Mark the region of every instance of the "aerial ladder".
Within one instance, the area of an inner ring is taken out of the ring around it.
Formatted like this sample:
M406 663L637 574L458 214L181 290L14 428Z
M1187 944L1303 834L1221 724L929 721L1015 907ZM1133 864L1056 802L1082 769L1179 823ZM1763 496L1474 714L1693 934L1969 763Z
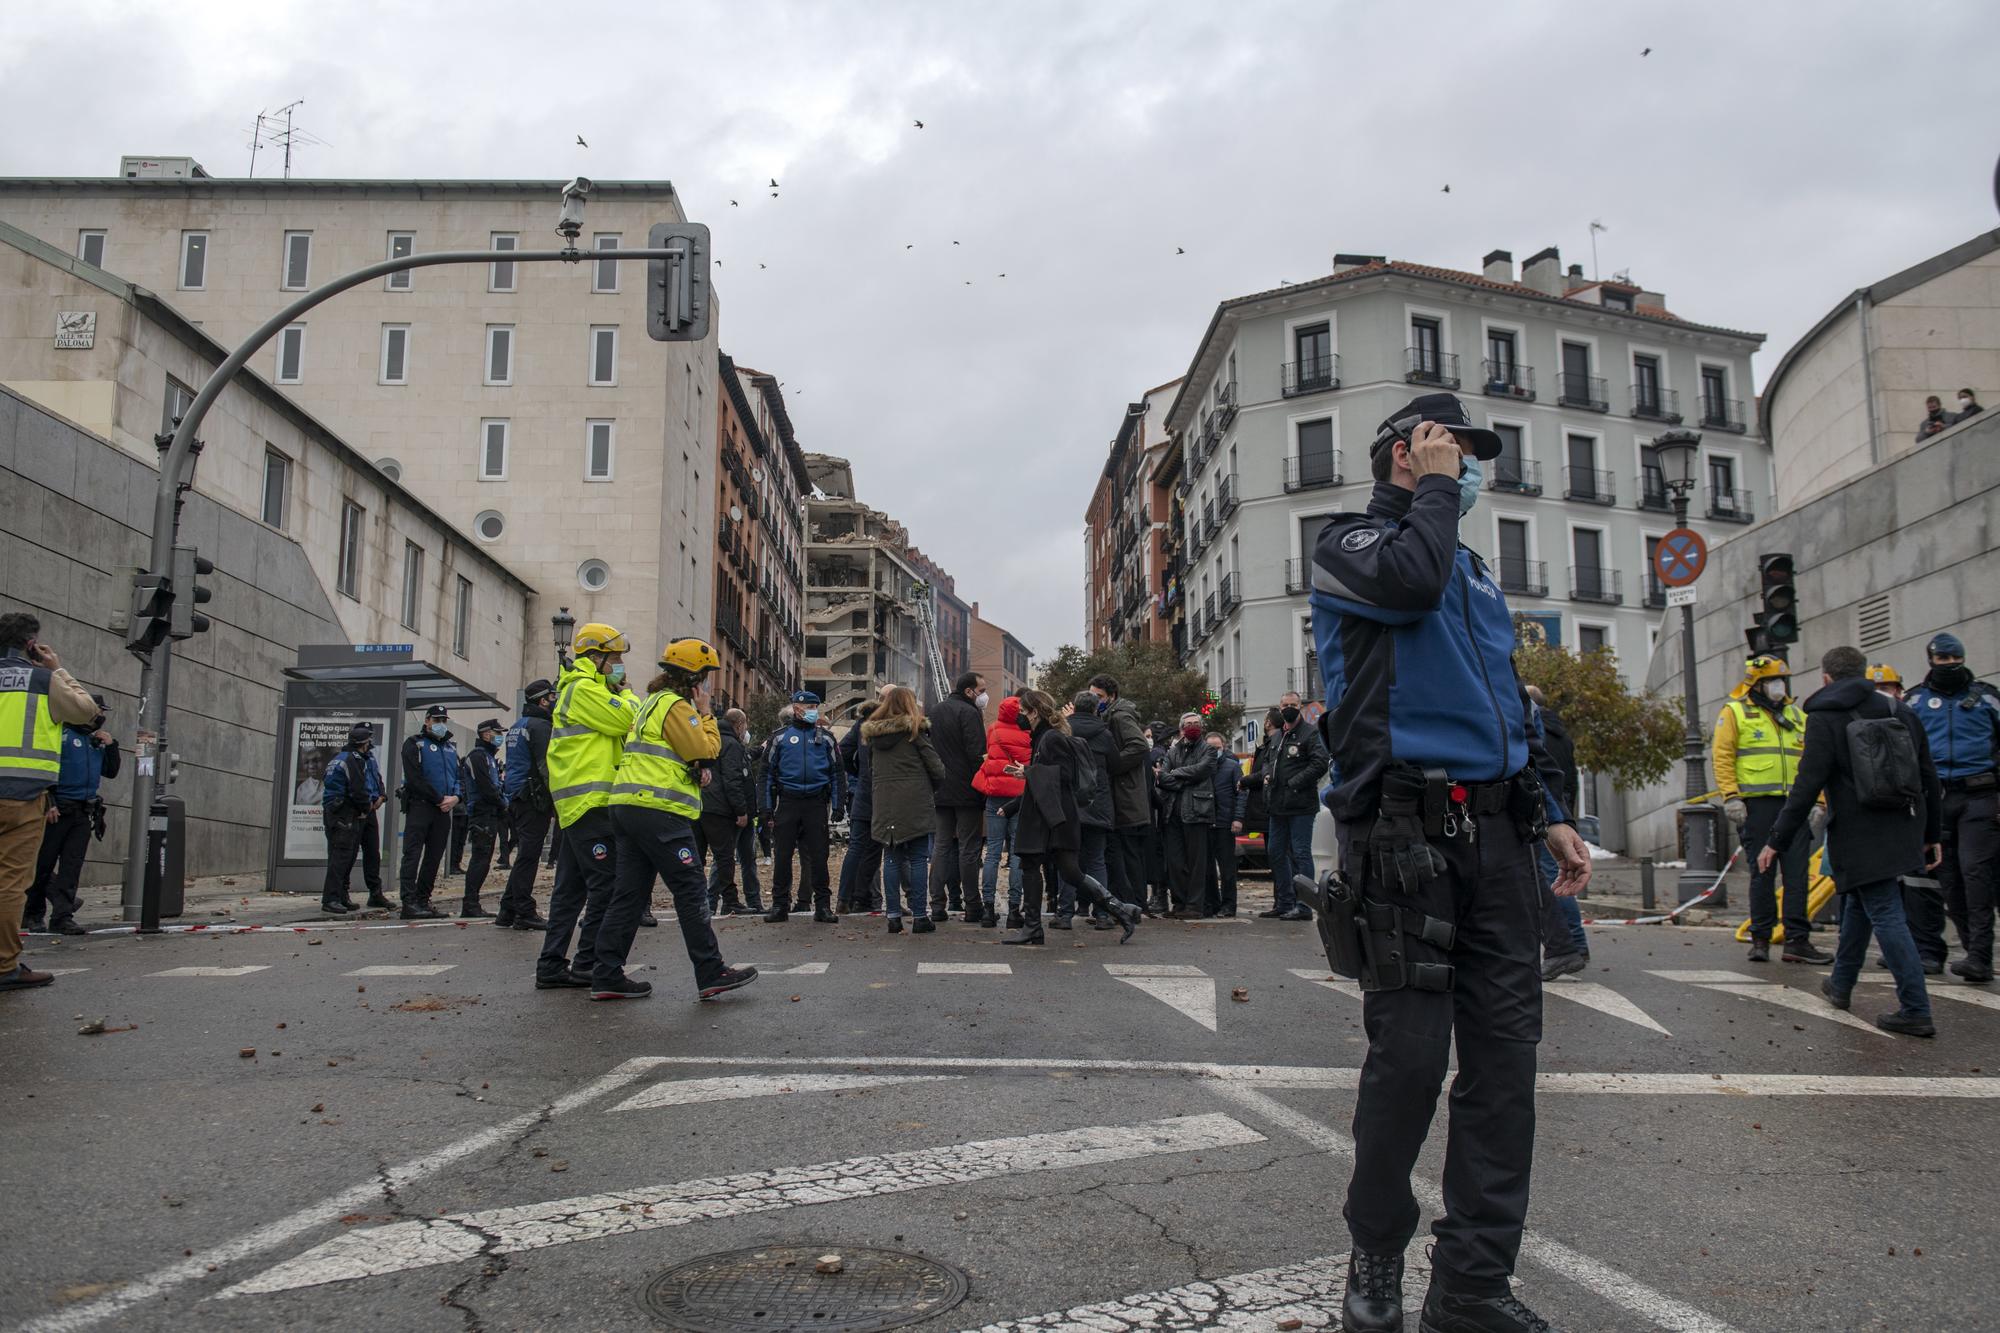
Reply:
M914 612L918 625L928 672L934 692L934 701L941 701L950 694L950 682L946 672L938 636L933 592L929 582L918 582L913 589Z

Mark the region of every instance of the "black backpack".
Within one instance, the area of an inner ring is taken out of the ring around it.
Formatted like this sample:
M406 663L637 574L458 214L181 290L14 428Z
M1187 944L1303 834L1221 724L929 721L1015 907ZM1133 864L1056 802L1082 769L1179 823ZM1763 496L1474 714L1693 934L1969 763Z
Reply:
M1923 791L1915 744L1904 721L1893 714L1885 717L1862 717L1848 723L1846 731L1854 786L1860 803L1868 809L1908 811L1922 799Z
M1096 799L1102 779L1096 757L1088 743L1074 736L1068 738L1075 757L1075 781L1074 798L1080 811L1087 809Z

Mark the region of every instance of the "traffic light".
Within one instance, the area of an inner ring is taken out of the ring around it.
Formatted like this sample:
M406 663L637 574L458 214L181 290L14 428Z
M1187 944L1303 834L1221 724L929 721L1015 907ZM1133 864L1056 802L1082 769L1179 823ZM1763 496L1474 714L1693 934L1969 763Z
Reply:
M648 248L677 251L674 258L647 261L647 332L655 341L700 341L706 338L710 325L710 232L704 223L658 223L649 230Z
M1766 553L1758 556L1761 609L1754 617L1754 624L1747 634L1751 652L1786 656L1790 647L1800 639L1794 557L1789 553Z
M173 639L185 639L210 630L210 619L195 609L197 605L208 602L212 596L212 590L198 583L198 577L213 574L215 566L213 562L199 555L195 547L188 545L176 545L173 549L172 595L170 599L170 632Z
M134 576L132 609L125 647L143 662L149 661L155 648L168 637L171 596L169 581L163 577L142 572Z

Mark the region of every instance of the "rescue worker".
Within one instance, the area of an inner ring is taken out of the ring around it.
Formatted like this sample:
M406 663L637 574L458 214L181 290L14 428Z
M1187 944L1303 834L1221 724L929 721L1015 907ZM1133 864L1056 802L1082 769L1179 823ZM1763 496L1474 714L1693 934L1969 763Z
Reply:
M549 712L557 695L553 683L540 677L525 686L523 711L507 734L504 753L503 796L507 820L514 836L515 855L494 920L495 926L520 930L546 930L548 922L537 913L532 889L555 812L546 771L550 729Z
M460 916L464 919L491 919L495 914L485 910L479 898L490 868L500 823L505 819L505 799L498 756L506 728L498 718L490 718L477 724L475 745L467 757L466 770L471 778L466 795L470 857L466 874Z
M377 813L384 800L384 782L373 748L373 731L368 723L356 722L350 729L345 748L334 758L324 776L321 801L328 846L327 873L322 892L322 911L330 915L345 915L360 910L352 902L349 885L356 854L360 852L369 908L386 909L391 905L384 893L381 875L381 835Z
M597 940L615 883L616 839L608 810L614 778L637 711L637 700L624 690L626 636L608 624L593 621L578 628L572 644L573 658L560 674L547 754L547 774L562 838L544 942L535 972L538 989L589 988L593 981ZM574 958L569 953L572 934L577 937Z
M1718 715L1713 734L1713 772L1727 818L1751 858L1761 852L1799 772L1807 718L1790 696L1789 665L1781 658L1761 654L1748 660L1745 674ZM1783 962L1830 966L1833 957L1811 943L1808 895L1808 866L1814 840L1827 818L1823 810L1812 817L1810 836L1804 831L1779 851L1774 864L1783 871ZM1749 884L1751 942L1747 961L1769 962L1772 931L1780 916L1776 871L1753 868Z
M721 668L714 647L699 638L680 638L666 644L629 738L610 793L610 818L619 842L615 886L597 937L590 994L595 1001L643 998L651 994L651 983L627 978L623 968L656 879L664 878L671 894L701 1000L748 985L757 975L755 967L731 968L724 963L709 919L706 884L697 847L697 824L703 812L701 765L720 756L719 728L710 708L709 674Z
M430 906L435 881L449 841L451 812L460 802L459 759L448 726L448 711L442 706L432 706L425 714L423 732L406 737L401 749L404 826L399 878L402 919L439 919L445 915Z
M62 726L87 722L98 714L97 702L62 668L56 651L39 640L40 622L31 613L16 612L0 615L0 735L19 741L0 757L0 990L46 986L54 980L53 974L35 971L20 961L20 929L24 906L47 821L47 792L60 780Z
M800 907L809 890L815 906L813 921L831 925L839 920L831 909L829 870L829 819L840 819L846 800L845 773L834 741L819 726L819 696L809 690L794 692L790 720L768 741L765 783L760 804L772 817L774 836L771 910L764 918L768 924L786 922L792 902L793 855L796 848L803 855L803 874L811 882L800 885Z
M1928 644L1929 671L1922 683L1908 693L1905 700L1925 729L1943 790L1943 861L1936 872L1944 890L1944 908L1960 938L1966 957L1950 965L1950 971L1971 983L1986 983L1993 978L1993 945L1996 893L2000 887L2000 776L2000 691L1975 679L1965 663L1964 643L1952 633L1939 633Z
M1562 871L1553 891L1575 895L1590 879L1589 855L1556 795L1561 779L1529 721L1529 705L1512 666L1515 625L1485 562L1458 541L1461 521L1478 499L1483 463L1502 452L1497 434L1472 425L1453 394L1421 395L1383 424L1370 451L1375 485L1365 512L1336 514L1320 533L1313 564L1312 625L1331 711L1325 724L1336 783L1329 795L1346 883L1365 909L1317 913L1323 945L1358 959L1369 1048L1360 1076L1354 1121L1354 1169L1344 1213L1354 1243L1343 1306L1343 1327L1356 1333L1401 1331L1403 1257L1421 1216L1411 1185L1455 1039L1458 1056L1443 1173L1445 1214L1438 1222L1422 1326L1452 1333L1528 1333L1550 1327L1510 1292L1527 1208L1534 1142L1535 1047L1542 1033L1537 879L1532 846L1545 838Z
M99 791L102 778L115 778L120 770L120 754L115 741L105 729L107 704L102 694L92 696L100 711L90 722L63 726L60 772L40 851L34 883L29 890L24 913L24 931L40 931L46 914L47 929L56 934L87 935L89 931L74 920L79 905L78 884L92 834L101 840L105 829L104 803Z
M1927 975L1942 975L1948 954L1944 933L1945 915L1942 886L1934 877L1935 868L1920 874L1903 876L1901 891L1904 912L1918 955L1922 972ZM1879 664L1867 668L1866 678L1875 690L1906 708L1902 678L1894 666ZM1877 967L1888 968L1887 956L1877 953ZM1823 872L1832 874L1829 849L1829 860L1822 863ZM1940 817L1943 798L1940 794Z

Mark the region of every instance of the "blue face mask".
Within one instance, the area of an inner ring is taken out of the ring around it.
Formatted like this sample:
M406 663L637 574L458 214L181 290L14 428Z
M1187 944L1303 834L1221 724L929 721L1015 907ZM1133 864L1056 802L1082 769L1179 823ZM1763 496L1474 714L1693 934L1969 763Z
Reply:
M1110 704L1108 699L1099 699L1096 705L1096 714L1101 717L1105 715L1108 711Z
M1459 492L1458 510L1461 517L1467 515L1475 506L1483 481L1483 466L1477 458L1469 457L1464 460L1463 469L1458 481Z
M447 734L448 728L444 723L433 723L427 729L432 737L439 740L443 740Z
M612 682L622 683L625 678L625 666L621 663L611 665L606 669L605 674Z
M807 709L802 715L803 722L809 725L816 725L820 715L818 709Z

